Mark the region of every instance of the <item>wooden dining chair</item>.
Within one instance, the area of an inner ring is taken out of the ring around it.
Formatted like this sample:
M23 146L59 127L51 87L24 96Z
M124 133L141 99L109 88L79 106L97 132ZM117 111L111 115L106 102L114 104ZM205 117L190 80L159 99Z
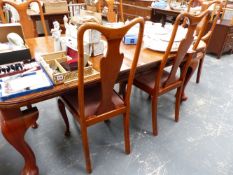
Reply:
M196 83L199 83L200 81L201 74L204 60L208 46L210 40L216 25L222 11L222 2L218 1L213 1L206 4L205 5L205 9L207 9L211 6L214 5L216 10L212 11L212 12L209 23L204 23L206 22L202 21L198 24L196 31L196 34L198 34L200 30L205 30L201 39L205 44L205 48L202 49L198 51L194 58L192 60L188 68L186 78L183 89L182 96L182 101L188 100L187 99L187 95L186 97L185 91L187 84L197 69ZM211 25L207 31L208 28L206 27L211 24Z
M69 5L68 3L68 8L70 13L69 14L69 15L71 18L75 16L79 16L81 11L82 10L86 9L86 3L70 3Z
M41 21L45 36L48 36L48 34L45 23L44 16L41 4L40 3L38 0L28 0L22 3L18 4L12 1L10 1L0 0L0 13L2 21L5 23L7 22L4 15L1 12L5 5L7 4L15 8L17 11L19 15L20 19L20 23L22 27L25 39L26 38L32 38L37 36L37 33L35 28L31 19L27 14L27 9L28 11L29 6L32 2L36 2L38 4L40 11L40 15ZM32 128L37 128L38 126L37 122L35 122L32 126ZM28 105L27 108L30 109L32 108L32 105Z
M0 0L0 13L1 21L2 23L6 23L7 22L5 17L3 8L3 4L2 0Z
M124 17L123 8L123 4L122 0L119 0L118 4L118 8L119 16L118 14L119 18L119 21L124 22Z
M201 74L204 60L209 43L210 40L216 25L218 20L220 19L220 15L222 11L222 2L220 1L213 1L209 3L207 7L208 8L212 5L216 6L214 7L218 6L217 10L214 10L212 14L212 18L210 22L211 22L212 25L211 26L207 33L202 37L202 39L205 43L206 44L206 48L204 52L203 51L202 56L201 56L196 60L199 60L198 69L197 74L196 83L199 83L200 81Z
M32 2L36 2L38 4L40 11L40 15L41 21L45 36L48 36L48 34L45 23L43 10L39 0L28 0L24 2L20 3L16 3L12 1L3 0L3 6L7 4L13 7L17 10L18 13L20 18L20 22L22 26L25 38L32 38L37 36L36 28L34 28L33 22L31 18L28 16L27 11L29 7L29 6Z
M99 0L97 4L97 11L101 13L102 13L102 8L104 3L106 3L106 5L108 8L107 17L107 21L110 22L115 22L119 21L124 22L123 8L122 1L123 0L119 0L118 5L118 13L120 14L116 14L115 10L114 12L115 1L113 0ZM119 16L119 20L118 18Z
M160 64L159 68L155 68L152 70L135 78L134 85L147 93L151 96L152 120L152 125L153 135L158 135L157 124L157 109L158 97L172 90L177 89L176 95L175 110L175 121L178 122L179 118L179 112L181 97L182 90L187 70L188 67L191 61L191 56L186 57L188 51L190 47L194 40L194 33L196 29L197 24L205 17L209 16L209 11L206 11L197 16L194 16L186 12L182 13L177 17L175 22L173 26L171 37L161 63ZM178 48L177 52L172 53L176 55L174 60L168 60L169 56L171 53L172 46L174 42L179 25L184 18L188 18L185 20L188 21L187 26L187 32L185 36L181 41ZM181 74L177 77L177 73L181 64L183 64ZM164 69L169 65L171 67L170 71ZM199 35L196 43L197 45L201 38ZM193 48L196 49L196 46Z
M88 127L98 123L123 114L125 149L126 154L130 153L129 121L130 103L130 97L133 80L137 64L141 46L144 27L144 22L143 18L136 18L128 24L119 28L110 28L102 26L98 24L91 23L87 23L81 26L78 30L78 48L79 52L78 71L78 90L63 95L59 98L58 103L59 108L67 128L66 133L69 132L69 125L65 109L65 106L80 124L83 146L86 163L86 169L89 174L92 171L88 141L87 130ZM94 85L84 86L84 60L83 37L85 30L93 29L102 33L106 40L107 44L107 51L100 61L100 82ZM127 83L127 87L126 94L123 99L120 95L119 96L113 88L119 73L124 57L124 53L120 53L120 46L124 36L130 28L136 24L140 24L138 36L138 40L135 51Z

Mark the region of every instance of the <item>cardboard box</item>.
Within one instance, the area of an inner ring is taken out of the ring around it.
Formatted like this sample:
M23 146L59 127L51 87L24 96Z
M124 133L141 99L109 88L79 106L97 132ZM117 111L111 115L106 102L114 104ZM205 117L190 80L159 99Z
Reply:
M43 6L45 14L46 13L59 13L68 12L68 6L67 1L58 1L54 2L44 2L44 6Z
M29 48L25 44L26 48L25 49L4 51L0 51L0 65L9 63L14 62L26 60L31 59L31 56ZM24 41L25 43L24 36L20 23L11 23L9 24L0 24L0 42L2 43L6 43L8 42L7 35L10 33L15 33L19 35Z

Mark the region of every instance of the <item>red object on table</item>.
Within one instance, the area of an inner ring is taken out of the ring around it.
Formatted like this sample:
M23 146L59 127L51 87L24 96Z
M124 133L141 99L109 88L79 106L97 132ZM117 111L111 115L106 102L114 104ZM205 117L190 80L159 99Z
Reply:
M78 59L78 51L71 48L67 47L67 55L74 59Z

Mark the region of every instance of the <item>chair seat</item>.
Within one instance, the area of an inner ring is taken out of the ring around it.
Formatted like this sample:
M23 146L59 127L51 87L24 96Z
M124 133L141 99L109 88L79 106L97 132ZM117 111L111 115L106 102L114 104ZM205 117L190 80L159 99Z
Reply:
M156 69L152 70L152 71L135 78L134 81L134 85L135 85L141 89L149 93L151 93L153 91L155 84L156 80L155 82L156 74ZM169 72L165 71L163 71L163 74L160 81L160 86L161 88L163 84L164 84L167 79L169 75ZM176 77L176 80L178 80L178 77Z
M85 88L84 100L85 112L85 116L87 117L91 116L96 115L97 110L100 104L101 98L101 86L99 85L95 85L90 87ZM62 95L61 97L66 103L70 108L71 110L77 114L79 114L78 111L78 91L72 91L72 92ZM113 90L112 101L115 109L124 106L124 102L122 98L114 91Z

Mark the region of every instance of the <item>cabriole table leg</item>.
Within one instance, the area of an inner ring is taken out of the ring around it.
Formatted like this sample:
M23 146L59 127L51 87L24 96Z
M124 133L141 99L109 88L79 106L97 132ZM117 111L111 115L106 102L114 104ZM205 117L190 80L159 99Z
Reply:
M3 135L10 144L23 156L25 163L24 167L21 173L21 175L39 175L39 170L36 164L36 159L34 154L32 150L25 140L24 136L28 128L34 123L35 123L38 117L38 111L36 107L24 111L20 111L20 108L8 109L1 109L0 112L0 120L1 128Z

